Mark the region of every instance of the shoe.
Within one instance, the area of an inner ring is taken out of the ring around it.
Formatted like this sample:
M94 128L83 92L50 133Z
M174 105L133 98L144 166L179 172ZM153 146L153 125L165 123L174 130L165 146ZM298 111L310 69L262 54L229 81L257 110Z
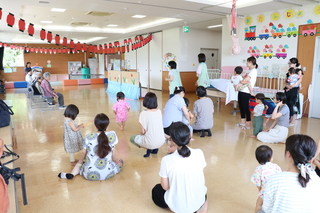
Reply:
M207 132L209 137L213 136L212 135L211 131L212 130L208 129L205 131Z
M159 150L160 149L153 149L151 152L151 154L157 154Z
M56 104L50 103L47 104L50 106L54 106Z
M65 109L67 107L65 106L59 106L59 109Z
M204 130L201 130L201 134L200 137L205 137L205 135Z
M237 127L241 127L246 125L244 124L239 123L235 125L239 126Z
M145 157L145 158L150 156L150 153L154 150L150 149L147 149L147 151L145 155L142 156Z
M250 128L251 127L242 126L242 130L249 130Z

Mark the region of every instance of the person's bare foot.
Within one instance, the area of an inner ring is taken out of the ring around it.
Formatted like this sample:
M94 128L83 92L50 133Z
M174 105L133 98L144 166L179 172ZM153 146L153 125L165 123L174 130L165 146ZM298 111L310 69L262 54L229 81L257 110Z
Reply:
M121 125L120 128L121 132L122 131L124 130L124 126Z
M256 138L256 136L254 135L252 135L248 137L252 138Z
M194 141L194 138L191 138L190 141Z
M75 161L71 162L70 162L72 166L75 166L78 162L79 160L76 159Z

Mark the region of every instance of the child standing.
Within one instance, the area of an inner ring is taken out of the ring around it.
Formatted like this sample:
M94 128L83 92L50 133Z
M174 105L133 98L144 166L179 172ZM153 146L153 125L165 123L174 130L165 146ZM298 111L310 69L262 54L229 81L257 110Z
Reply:
M169 65L169 71L168 78L164 78L166 79L164 80L169 82L169 91L170 95L169 98L170 98L174 96L174 91L176 87L182 86L182 84L179 71L176 69L177 65L175 61L171 61L167 64Z
M199 65L196 73L198 78L197 83L196 81L196 86L203 86L205 88L209 87L210 85L208 71L207 66L205 62L206 62L206 58L205 54L201 53L198 56Z
M84 125L83 124L77 125L74 120L76 120L75 119L79 113L79 111L78 107L72 104L69 104L65 110L64 114L65 118L64 127L64 147L66 152L70 154L70 161L72 165L76 164L74 153L76 153L83 149L83 144L84 140L81 133L80 129L84 127Z
M113 106L112 108L116 116L116 121L119 126L120 126L120 130L124 130L125 122L127 120L129 109L130 111L130 105L126 102L124 100L125 96L123 92L118 92L117 95L117 101Z
M260 93L259 93L255 96L257 105L255 106L253 112L252 110L253 117L254 115L253 124L253 135L249 137L256 137L258 133L262 131L263 129L263 124L264 120L262 115L265 108L263 102L265 98L264 94Z
M262 209L263 201L264 189L267 181L272 175L283 172L282 171L281 169L277 164L271 163L273 159L273 153L272 149L268 146L264 145L261 145L256 149L255 154L256 158L260 165L260 166L256 167L256 168L251 178L251 180L257 187L259 192L257 202L256 201L255 213L260 212L258 211Z

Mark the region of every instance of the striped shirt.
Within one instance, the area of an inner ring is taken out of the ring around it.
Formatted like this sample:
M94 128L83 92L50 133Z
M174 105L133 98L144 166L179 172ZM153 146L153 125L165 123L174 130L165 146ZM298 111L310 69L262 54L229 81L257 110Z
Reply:
M298 181L298 173L288 172L284 172L277 174L273 175L267 182L264 194L263 209L265 213L320 213L320 206L318 202L320 201L320 178L316 174L312 175L312 179L308 182L306 188L303 188Z

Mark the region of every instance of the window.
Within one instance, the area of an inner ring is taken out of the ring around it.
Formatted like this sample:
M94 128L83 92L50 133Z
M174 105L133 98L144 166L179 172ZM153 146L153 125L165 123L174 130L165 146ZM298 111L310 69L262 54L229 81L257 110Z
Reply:
M10 72L10 70L13 70L9 68L21 67L24 67L24 51L22 50L12 49L9 47L5 47L4 50L3 65L6 71L7 68L7 72Z

